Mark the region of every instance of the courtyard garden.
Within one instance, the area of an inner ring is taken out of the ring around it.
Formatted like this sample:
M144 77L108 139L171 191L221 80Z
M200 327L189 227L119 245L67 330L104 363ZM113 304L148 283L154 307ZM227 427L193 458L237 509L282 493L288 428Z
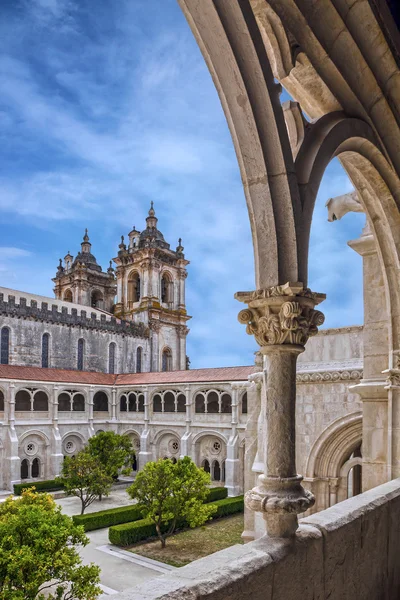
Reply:
M177 567L183 566L193 561L236 544L242 544L241 535L243 531L243 514L238 514L233 516L220 519L197 528L179 532L170 537L165 548L161 548L159 541L157 540L137 544L129 548L133 553Z

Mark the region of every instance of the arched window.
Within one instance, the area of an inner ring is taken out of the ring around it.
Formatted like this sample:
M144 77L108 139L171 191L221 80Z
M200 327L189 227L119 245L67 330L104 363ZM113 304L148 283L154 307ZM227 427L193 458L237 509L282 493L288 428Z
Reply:
M63 392L59 394L58 399L58 411L61 412L67 412L71 411L71 395L65 392Z
M170 413L175 412L175 397L173 393L171 392L166 392L164 395L164 412L168 412Z
M32 466L31 478L36 478L40 477L40 461L37 457L33 459Z
M94 406L93 408L94 412L108 412L108 397L106 393L102 391L98 391L94 396L93 401Z
M213 463L212 476L213 481L218 481L218 483L221 479L221 472L220 465L219 461L215 460Z
M248 404L247 392L245 392L242 397L242 414L247 414L248 410L247 402Z
M120 412L127 412L127 399L126 395L122 395L120 399Z
M172 371L172 353L170 349L171 348L167 348L163 350L162 357L162 371L165 372Z
M221 398L221 413L231 413L232 411L232 402L230 394L224 393Z
M29 475L29 464L27 459L23 459L21 462L21 479L28 479Z
M64 301L73 303L73 298L72 291L69 289L67 289L64 294Z
M135 393L130 393L129 396L129 412L136 412L137 410L137 398Z
M164 273L161 280L161 302L164 303L169 303L173 302L173 284L168 274Z
M221 477L221 481L225 482L226 477L225 470L225 461L222 462Z
M185 395L181 394L179 394L177 398L177 412L186 412L186 399Z
M77 363L77 369L79 370L83 370L84 364L84 341L81 337L78 341Z
M15 400L15 410L18 411L30 411L32 406L31 405L31 397L30 393L26 390L20 390L16 393Z
M130 275L128 282L128 304L132 304L140 301L141 293L141 282L139 274L137 272Z
M142 348L140 347L138 347L136 353L136 373L141 373L142 371Z
M72 403L73 401L72 410L75 412L80 412L85 411L85 400L83 395L78 393L73 396L73 398Z
M207 413L217 413L219 412L219 408L218 395L215 391L212 391L208 393L207 398Z
M48 411L48 398L47 394L43 391L39 390L39 391L35 392L33 402L33 410L36 411Z
M144 395L140 393L138 401L139 402L138 411L140 412L144 412Z
M137 471L137 460L136 455L135 453L132 464L132 469L133 471Z
M196 395L195 400L195 412L198 413L205 413L205 399L203 394L200 393Z
M50 337L48 333L44 333L42 337L42 368L48 368L49 366L49 339Z
M208 460L206 459L205 459L202 464L202 468L203 468L205 472L210 473L210 464Z
M8 327L3 327L1 330L1 339L0 346L1 364L8 365L9 363L9 349L10 331Z
M103 308L103 294L98 290L94 290L91 295L91 307L94 308L99 308L99 309Z
M115 360L116 346L115 342L111 342L109 345L109 373L114 375L115 371Z
M0 390L0 412L3 412L4 410L4 404L5 406L4 399L4 394L2 390Z
M162 412L162 403L161 396L158 394L156 394L153 399L153 412Z

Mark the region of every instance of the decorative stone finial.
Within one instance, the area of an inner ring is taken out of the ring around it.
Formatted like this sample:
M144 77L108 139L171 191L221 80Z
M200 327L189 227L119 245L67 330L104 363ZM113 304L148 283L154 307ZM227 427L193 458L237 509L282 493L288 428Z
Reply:
M182 245L182 238L179 238L178 243L178 247L177 245L176 252L179 253L183 253L184 249L184 247Z
M150 215L148 216L154 217L155 215L154 205L153 201L151 201L151 206L148 214Z
M88 242L89 241L88 230L86 227L85 232L83 239L84 242Z

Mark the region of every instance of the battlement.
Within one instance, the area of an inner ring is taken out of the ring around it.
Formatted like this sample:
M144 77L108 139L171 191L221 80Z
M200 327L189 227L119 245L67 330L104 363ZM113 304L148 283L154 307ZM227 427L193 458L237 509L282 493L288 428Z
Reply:
M139 324L118 320L114 317L106 314L102 314L98 311L92 312L88 315L88 311L66 306L60 306L57 301L49 307L49 302L43 301L39 302L33 298L29 300L25 297L19 296L17 304L15 295L0 293L0 314L12 317L36 320L49 323L54 323L71 327L81 327L93 330L100 330L140 338L149 338L149 330L144 324L140 323Z

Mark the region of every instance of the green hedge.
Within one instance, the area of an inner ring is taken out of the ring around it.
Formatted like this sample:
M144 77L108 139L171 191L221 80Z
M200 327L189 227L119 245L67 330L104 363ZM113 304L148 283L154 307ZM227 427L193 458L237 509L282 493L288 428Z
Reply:
M122 524L135 521L142 519L142 515L137 505L130 505L128 506L111 509L80 515L73 516L73 520L76 525L83 525L86 532L89 531L107 527L114 525Z
M28 489L34 486L37 491L41 491L43 492L60 490L64 489L64 485L54 480L47 480L43 481L39 481L21 484L14 484L14 495L20 496L23 490Z
M105 510L87 514L74 516L73 519L76 524L83 525L86 531L94 530L120 524L130 523L142 519L141 513L137 507L137 505L130 505L128 506ZM210 488L208 498L204 501L207 503L226 498L227 496L227 488L220 487L216 488Z
M134 522L113 526L109 528L109 539L110 543L120 546L129 546L157 535L155 526L149 519L142 519ZM217 511L211 518L215 519L244 511L244 499L242 495L238 497L227 498L213 502L217 507ZM168 527L168 523L164 523L161 530L166 531ZM182 528L189 525L185 522L180 524Z
M205 501L205 503L213 502L219 500L227 498L228 493L228 489L225 487L215 487L209 489L209 493Z

